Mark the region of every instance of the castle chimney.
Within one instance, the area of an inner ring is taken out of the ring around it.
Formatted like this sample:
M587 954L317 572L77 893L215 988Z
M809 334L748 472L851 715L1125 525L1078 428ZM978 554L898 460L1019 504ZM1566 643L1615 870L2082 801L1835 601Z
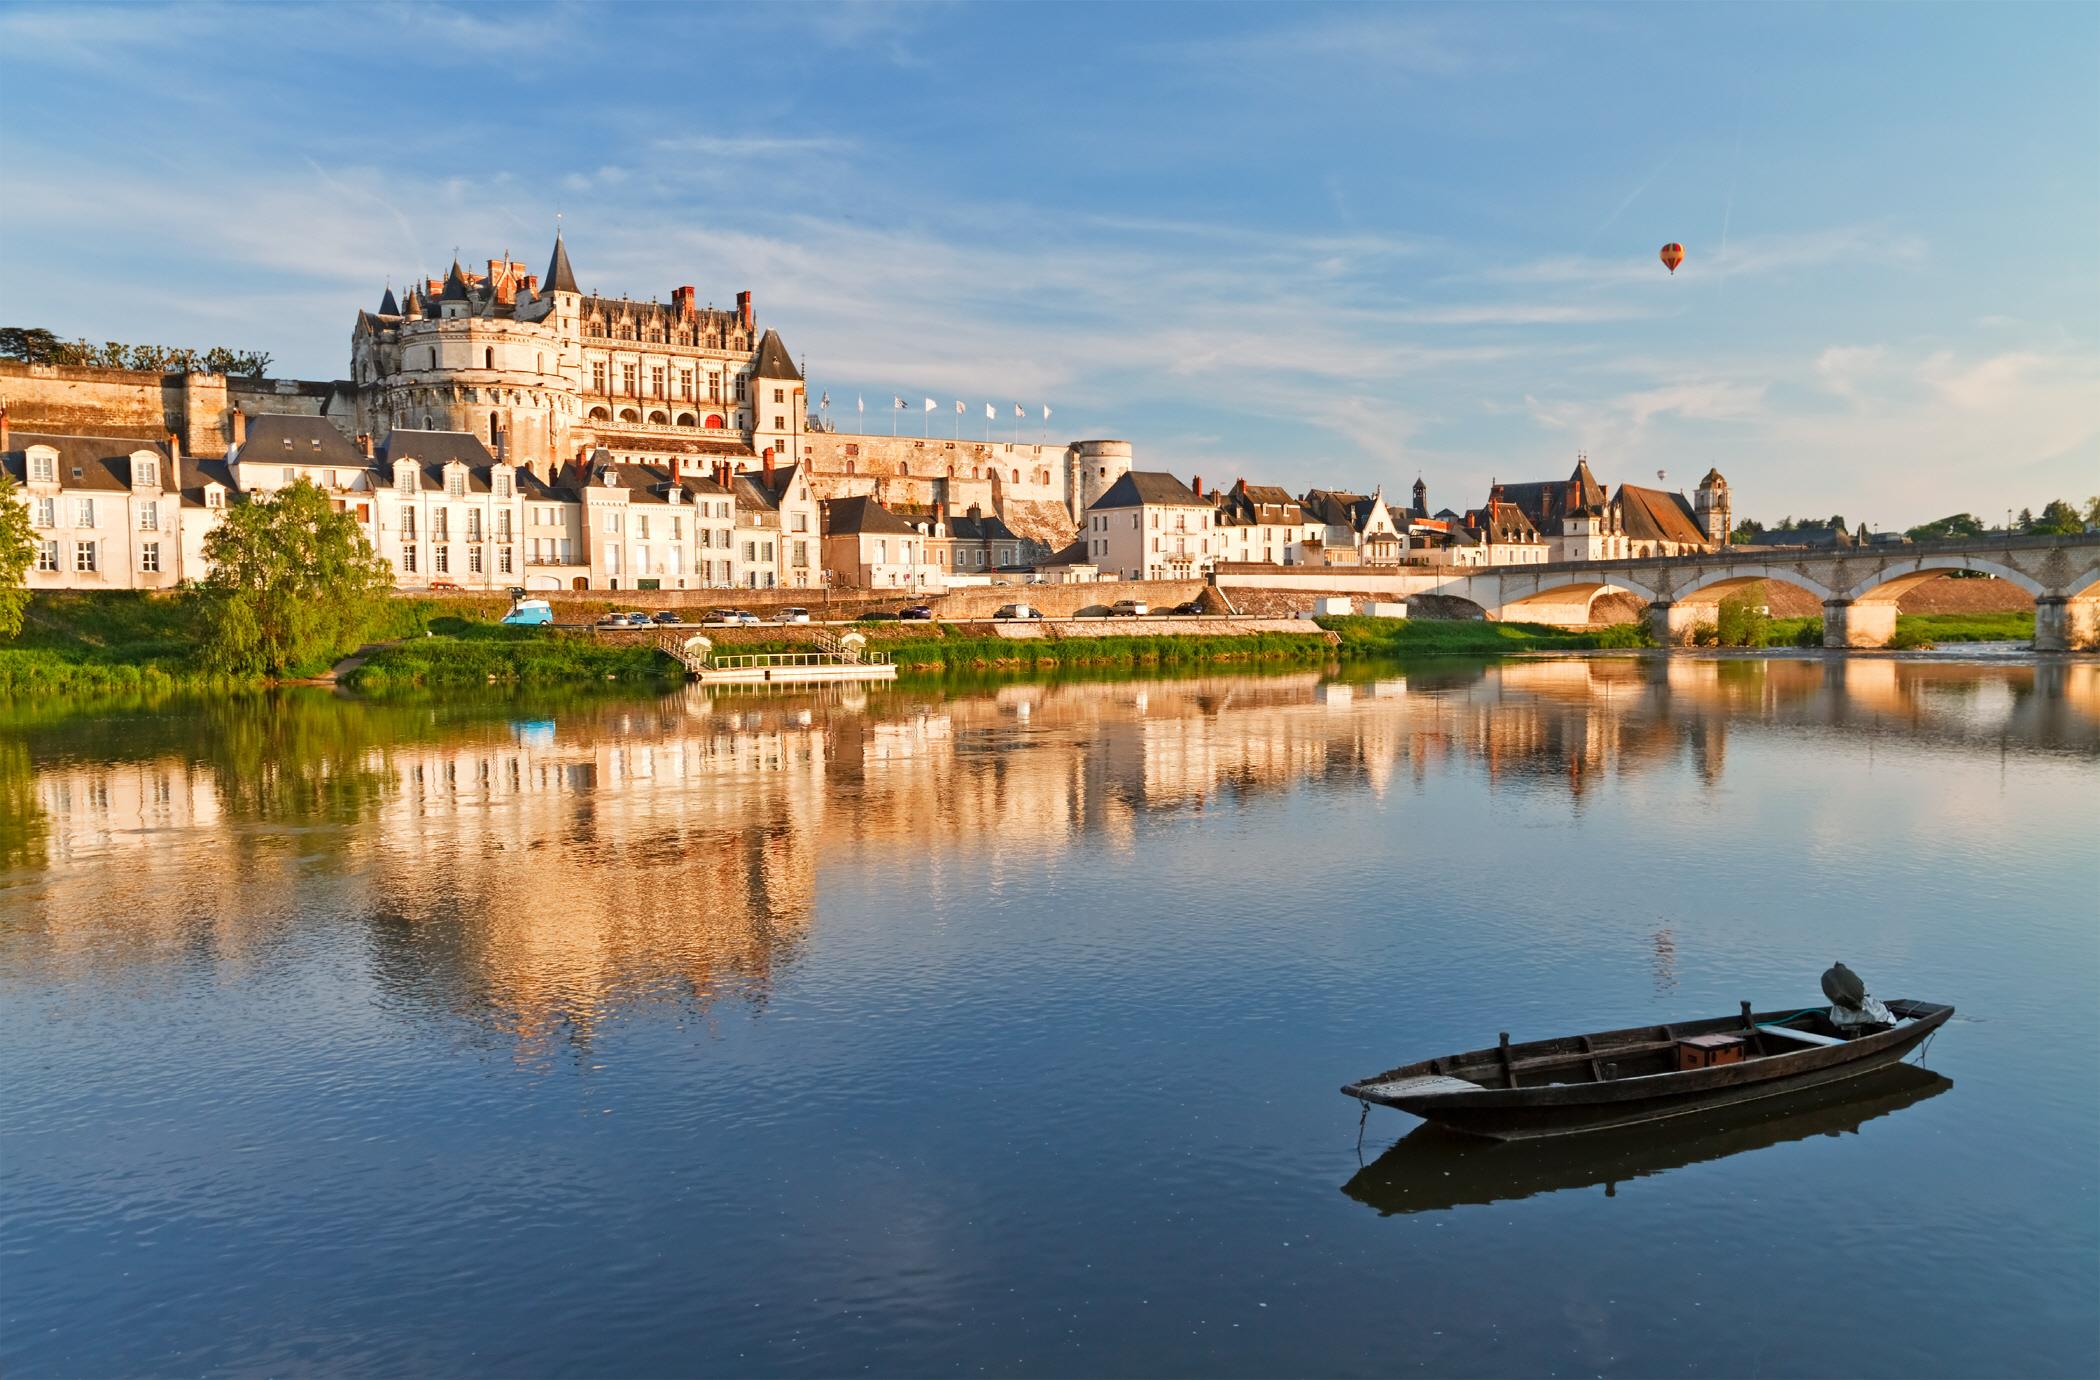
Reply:
M1203 497L1204 491L1200 474L1192 478L1192 487L1195 494L1199 499Z
M374 458L374 441L370 432L358 433L355 439L364 456L368 459Z
M236 406L232 411L231 420L232 437L231 442L234 447L244 445L247 426L245 413Z
M672 299L674 308L682 319L690 320L696 316L696 288L690 284L675 288Z
M740 320L744 329L749 330L753 327L754 318L752 293L748 290L737 293L737 309Z
M0 405L0 454L11 450L10 425L5 407Z
M764 449L762 456L762 468L763 476L769 484L773 476L775 455L773 447L769 446Z
M181 443L177 434L171 431L165 435L165 444L169 454L169 481L166 487L177 494L179 499L180 491ZM0 432L5 432L4 412L0 412ZM0 445L0 449L4 449L4 445Z
M1247 482L1243 477L1239 477L1236 482L1235 489L1240 495L1245 496L1247 489Z

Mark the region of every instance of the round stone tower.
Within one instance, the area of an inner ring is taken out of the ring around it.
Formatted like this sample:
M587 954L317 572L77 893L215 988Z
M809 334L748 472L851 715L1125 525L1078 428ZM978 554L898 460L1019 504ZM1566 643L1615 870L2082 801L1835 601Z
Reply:
M1133 449L1130 441L1101 439L1077 441L1072 446L1071 468L1073 477L1070 495L1074 522L1081 521L1086 510L1133 466Z

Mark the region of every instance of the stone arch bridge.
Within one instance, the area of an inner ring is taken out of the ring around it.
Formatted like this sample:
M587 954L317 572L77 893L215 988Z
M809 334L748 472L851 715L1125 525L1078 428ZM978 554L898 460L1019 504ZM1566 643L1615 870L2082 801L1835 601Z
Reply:
M1825 647L1875 647L1885 645L1896 631L1897 601L1906 591L1938 575L1962 570L2005 579L2032 594L2036 604L2035 646L2039 651L2100 647L2100 531L2072 536L2018 537L1829 550L1739 548L1696 556L1480 569L1439 579L1419 592L1462 597L1480 605L1491 618L1569 626L1590 623L1594 599L1607 592L1627 592L1648 602L1650 626L1659 642L1682 643L1699 624L1715 622L1719 601L1731 592L1765 581L1797 585L1823 602Z

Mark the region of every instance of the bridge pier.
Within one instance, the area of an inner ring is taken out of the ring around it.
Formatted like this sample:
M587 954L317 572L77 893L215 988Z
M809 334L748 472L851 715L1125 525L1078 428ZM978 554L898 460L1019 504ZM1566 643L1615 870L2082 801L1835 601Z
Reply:
M1691 644L1695 628L1715 622L1715 606L1667 601L1658 601L1647 605L1648 630L1652 639L1658 646L1682 646Z
M2100 599L2076 599L2057 596L2041 596L2035 600L2034 648L2038 651L2063 651L2100 646Z
M1897 605L1892 602L1869 602L1850 599L1824 600L1824 648L1878 648L1887 646L1896 631Z

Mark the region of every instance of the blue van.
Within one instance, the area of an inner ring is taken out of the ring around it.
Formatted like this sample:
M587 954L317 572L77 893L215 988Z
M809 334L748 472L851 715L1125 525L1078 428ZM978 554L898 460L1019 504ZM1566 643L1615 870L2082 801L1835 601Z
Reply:
M500 620L503 624L525 626L548 625L554 622L550 603L543 599L523 599L516 602L512 610Z

